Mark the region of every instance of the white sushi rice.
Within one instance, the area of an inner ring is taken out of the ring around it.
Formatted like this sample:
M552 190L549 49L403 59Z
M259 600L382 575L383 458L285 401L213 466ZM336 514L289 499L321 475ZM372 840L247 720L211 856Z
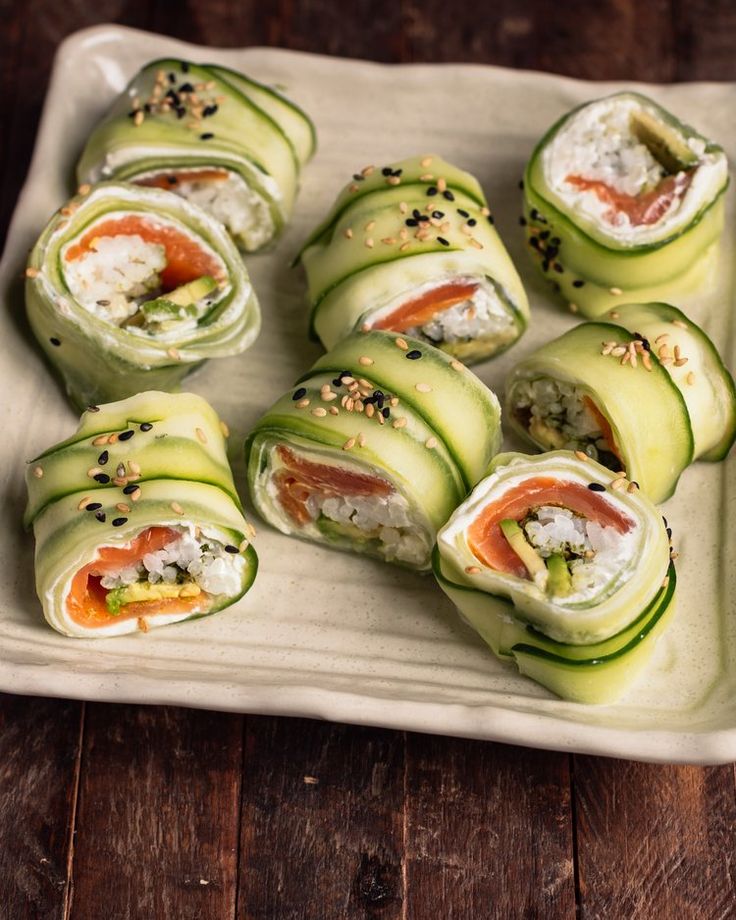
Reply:
M223 224L242 250L253 251L268 243L275 234L275 226L271 210L266 200L249 186L239 174L229 171L227 178L212 180L197 180L187 181L185 170L176 170L179 181L174 185L168 186L169 190L203 209ZM142 179L156 175L156 173L148 173L135 178Z
M527 428L532 438L537 441L546 449L559 449L582 450L594 459L600 459L601 452L610 454L612 445L607 444L598 421L583 400L586 393L576 385L556 379L544 377L535 379L517 381L511 393L512 412L531 416Z
M306 509L312 521L300 528L305 536L324 542L326 537L317 524L323 518L350 529L355 528L354 538L376 541L380 555L388 561L396 561L416 566L423 566L427 564L434 541L403 495L393 490L389 494L372 496L354 495L329 496L315 492L306 499ZM280 469L288 469L279 456L277 444L269 452L269 463L261 490L267 497L270 511L269 520L286 533L294 533L297 526L281 505L274 475ZM288 448L301 459L320 464L337 466L330 457L295 450L292 444ZM375 472L357 463L340 462L339 467L362 475L376 476ZM349 531L345 536L350 539Z
M101 586L109 590L141 582L147 582L153 585L158 584L194 583L209 595L235 595L240 591L243 561L239 554L227 553L220 542L204 535L197 538L190 528L176 528L179 532L178 536L160 550L147 554L135 565L124 567L119 572L104 576L101 580Z
M601 227L616 240L642 243L657 238L692 220L712 192L725 177L726 165L723 155L706 154L703 141L696 138L690 140L688 146L698 158L696 170L689 187L680 195L676 195L663 215L653 224L635 226L623 211L613 211L610 204L601 200L593 189L585 190L568 181L569 175L603 182L618 193L635 196L656 187L667 172L633 131L631 117L634 110L642 110L641 104L635 99L604 99L582 108L556 135L542 152L542 165L546 181L568 210ZM657 118L657 111L646 108L647 114ZM681 181L685 180L685 174L680 172Z
M493 284L487 279L468 276L449 276L428 282L400 295L370 314L364 320L370 324L374 323L398 309L404 304L450 282L479 285L472 296L448 309L439 311L428 323L403 330L409 335L434 344L444 343L448 344L479 339L501 337L513 331L515 326L513 317Z
M617 574L629 558L631 550L629 540L612 526L604 526L575 513L567 508L555 506L541 506L536 511L535 515L525 523L523 529L529 542L543 559L556 554L564 554L568 561L572 590L564 599L564 603L572 604L598 594Z

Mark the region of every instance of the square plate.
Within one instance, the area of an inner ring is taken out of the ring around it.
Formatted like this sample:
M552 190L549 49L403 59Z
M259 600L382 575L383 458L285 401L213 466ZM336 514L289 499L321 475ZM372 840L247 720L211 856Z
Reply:
M212 401L232 429L230 445L238 485L245 494L242 442L251 424L320 353L307 339L303 276L287 266L300 243L355 168L434 150L478 176L493 207L499 229L531 295L533 318L529 332L510 353L476 368L482 379L500 393L507 370L517 359L574 323L554 302L523 250L518 182L533 145L555 118L578 103L625 87L619 84L593 84L535 73L462 65L379 65L270 49L215 50L119 27L102 26L67 38L58 53L30 172L15 213L1 270L6 309L0 318L5 347L1 359L8 398L2 408L2 468L6 529L0 536L5 563L0 578L0 689L12 692L307 716L657 761L722 762L736 759L736 626L734 529L724 523L736 510L736 456L720 465L696 464L683 475L678 493L665 507L679 548L680 598L675 620L660 642L646 677L617 705L599 707L563 703L494 658L474 633L464 626L430 578L284 537L263 525L255 544L262 564L255 586L239 604L211 618L116 639L74 640L59 636L44 623L33 589L32 538L21 531L24 462L74 429L75 418L43 361L23 318L21 277L26 253L50 215L69 195L75 161L92 126L135 71L153 57L176 56L224 63L280 86L315 118L321 149L305 171L294 220L274 251L246 260L265 313L263 331L255 346L241 357L212 361L187 386ZM723 84L693 84L641 88L736 155L735 86ZM731 189L727 234L713 288L685 306L733 363L734 270L722 255L733 248L733 193Z

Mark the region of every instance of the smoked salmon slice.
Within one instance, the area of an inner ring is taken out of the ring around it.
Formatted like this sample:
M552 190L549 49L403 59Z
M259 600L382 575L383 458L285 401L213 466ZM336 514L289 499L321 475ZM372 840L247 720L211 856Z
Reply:
M610 210L604 215L609 222L614 224L617 214L623 213L627 215L632 226L650 225L656 223L664 214L675 199L681 197L687 190L693 178L694 170L690 170L666 177L654 188L638 195L631 195L617 191L606 183L600 180L587 179L581 176L571 175L566 176L566 182L580 189L593 191L601 202L610 206Z
M174 191L179 183L214 183L227 181L230 174L226 169L206 168L207 169L176 171L167 171L146 177L134 179L133 183L140 186L151 187Z
M65 260L72 261L81 258L94 248L94 241L100 238L138 235L146 242L162 245L165 249L167 264L160 274L164 292L170 291L203 276L222 277L221 267L218 261L188 236L173 226L161 224L136 215L127 215L119 218L111 218L97 223L66 251Z
M121 614L114 616L109 611L105 601L108 590L101 585L101 578L105 575L114 573L141 560L144 555L160 550L177 538L178 533L169 527L151 527L141 533L125 547L102 547L99 551L99 558L80 569L74 577L66 602L68 615L78 624L92 628L109 624L112 619L118 620L144 615L188 612L202 602L202 596L171 598L161 598L146 602L136 602L126 605Z
M373 496L386 497L394 491L390 483L383 479L332 465L315 463L300 457L284 445L278 445L277 449L278 455L285 467L277 470L273 478L281 505L295 523L301 526L310 522L312 518L307 507L307 500L316 493L324 497L353 496Z
M520 521L531 511L542 506L556 506L568 509L603 526L613 527L620 533L627 533L635 523L595 492L578 483L547 477L538 476L508 490L501 498L485 507L468 529L468 543L472 552L482 563L495 571L528 579L527 569L507 541L500 529L500 522L505 519Z
M471 298L478 289L479 284L471 282L449 282L432 289L423 294L409 300L388 315L377 320L372 324L371 328L399 332L404 332L411 328L423 325L431 321L437 314Z

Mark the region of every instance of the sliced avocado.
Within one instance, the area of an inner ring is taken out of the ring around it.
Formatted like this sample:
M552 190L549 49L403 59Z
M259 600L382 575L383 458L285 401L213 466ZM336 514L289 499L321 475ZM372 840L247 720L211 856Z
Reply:
M546 573L546 568L542 559L527 541L523 532L516 521L512 519L504 519L499 523L502 533L512 549L524 564L533 579L538 575Z
M141 305L140 311L146 322L161 323L196 317L200 311L197 306L198 301L205 297L217 288L217 282L210 276L202 276L159 297L146 302Z
M564 597L570 594L572 589L571 575L564 557L560 554L553 554L547 560L547 569L548 573L547 588L547 592L552 595Z
M209 276L202 276L167 293L164 299L178 306L187 306L193 304L214 291L217 287L217 283L213 277Z
M679 134L669 125L655 118L652 114L645 110L640 109L633 112L631 116L631 129L640 142L645 145L652 155L669 174L674 174L696 165L698 158Z
M177 584L138 582L110 590L105 599L109 613L115 616L120 615L122 606L137 602L146 602L169 598L186 597L194 597L201 593L200 587L192 582Z

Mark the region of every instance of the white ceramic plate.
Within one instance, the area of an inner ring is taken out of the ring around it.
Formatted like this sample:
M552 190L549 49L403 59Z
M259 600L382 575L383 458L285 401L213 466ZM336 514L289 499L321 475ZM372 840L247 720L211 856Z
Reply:
M587 707L559 701L497 660L461 622L430 578L289 539L262 525L256 543L262 566L255 584L241 603L216 616L135 636L104 640L67 640L46 626L33 590L32 538L21 531L24 462L72 430L76 421L24 323L20 282L26 253L50 215L68 196L74 163L90 128L140 65L153 58L167 55L222 62L282 87L315 118L321 146L306 172L293 223L275 251L247 261L264 310L263 335L245 356L213 362L191 379L190 388L211 400L232 428L231 447L238 482L244 491L242 440L259 415L318 356L319 348L307 342L303 277L287 265L301 241L354 169L433 150L475 173L485 187L501 233L522 273L533 303L532 328L511 353L479 367L479 375L499 392L509 366L542 341L569 328L573 319L555 305L527 259L519 225L519 177L535 141L554 119L577 103L622 88L619 84L594 85L540 74L474 66L388 66L268 49L215 51L124 28L104 26L69 37L58 53L30 173L14 217L1 270L5 309L1 316L3 382L1 469L5 508L0 583L0 689L15 692L307 716L658 761L725 762L736 758L734 531L724 523L736 515L736 457L721 465L695 464L682 478L677 497L665 506L679 551L680 601L675 621L658 646L647 677L615 706ZM719 141L736 161L736 86L701 84L642 88L647 93ZM734 272L724 252L733 250L731 191L728 233L714 289L685 307L708 330L733 365Z

